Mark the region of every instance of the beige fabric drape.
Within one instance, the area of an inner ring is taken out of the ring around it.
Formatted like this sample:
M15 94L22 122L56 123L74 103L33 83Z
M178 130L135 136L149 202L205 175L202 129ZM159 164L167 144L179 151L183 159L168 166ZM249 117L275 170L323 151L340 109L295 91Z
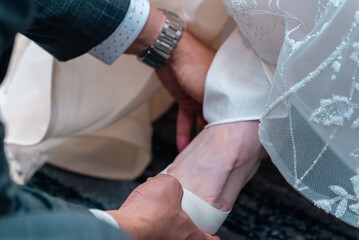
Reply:
M151 122L163 113L172 104L172 99L161 86L153 70L138 62L135 57L123 55L113 65L109 66L86 54L76 59L63 63L56 60L37 46L21 36L17 43L9 73L0 91L2 121L6 124L6 149L10 162L13 178L20 183L26 182L45 161L57 166L91 176L112 179L133 179L140 175L149 162L151 155ZM186 27L209 46L218 47L230 30L231 26L228 22L228 16L218 0L181 0L166 1L152 0L151 4L175 12L186 20Z

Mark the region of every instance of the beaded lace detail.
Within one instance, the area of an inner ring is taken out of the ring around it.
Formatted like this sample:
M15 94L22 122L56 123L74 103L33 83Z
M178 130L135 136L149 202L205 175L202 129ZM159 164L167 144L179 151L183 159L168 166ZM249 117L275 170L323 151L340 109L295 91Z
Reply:
M284 39L284 18L283 20L284 12L280 8L278 0L274 1L266 1L269 3L263 7L263 4L259 5L259 0L233 0L231 1L223 1L225 7L228 12L238 24L242 32L251 43L257 54L269 62L274 63L277 61L279 51ZM260 21L264 14L266 14L266 21ZM254 15L250 13L254 12L259 13Z
M329 155L333 158L338 158L331 150L333 141L340 141L341 129L359 130L359 105L356 101L359 90L358 72L359 62L359 42L357 36L359 21L359 9L357 9L348 21L352 21L348 27L348 31L340 36L341 42L334 47L325 48L326 58L311 68L304 76L294 82L289 82L287 78L285 64L278 65L275 78L280 85L276 91L283 91L270 101L266 110L263 115L259 132L263 145L269 147L268 151L273 160L290 183L300 192L312 201L316 206L354 226L359 227L359 148L350 150L343 158L356 158L358 161L347 161L353 163L341 176L345 179L338 179L338 184L332 184L323 180L320 192L317 187L316 179L322 180L320 176L312 176L321 171L313 171L321 166L324 161L328 161ZM254 50L263 59L272 63L277 63L279 53L284 46L286 51L284 59L290 60L292 56L301 56L302 52L324 33L329 32L330 24L325 18L336 15L332 12L339 11L347 2L352 3L352 0L317 0L313 18L313 26L306 24L298 17L288 10L288 2L277 0L221 0L229 13L239 25L241 33L250 41ZM327 92L325 97L319 100L319 104L311 109L306 121L314 128L326 129L327 134L323 141L321 149L304 164L299 156L299 142L296 136L298 117L294 121L292 100L299 92L311 87L318 79L323 81L344 81L351 84L348 88L336 94L335 90ZM271 114L277 110L281 105L287 109L287 117L289 133L286 142L291 144L292 149L285 152L291 152L292 163L287 159L280 156L267 134L271 131L264 128L264 122L271 127ZM348 169L353 169L353 165L356 166L356 175L350 174ZM288 21L292 27L288 29ZM282 63L287 61L282 59Z

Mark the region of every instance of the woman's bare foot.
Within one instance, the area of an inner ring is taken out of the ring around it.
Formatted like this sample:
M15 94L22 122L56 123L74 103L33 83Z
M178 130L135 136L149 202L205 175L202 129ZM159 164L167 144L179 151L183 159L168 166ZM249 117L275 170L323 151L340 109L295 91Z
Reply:
M193 193L203 200L220 210L225 211L230 211L239 193L252 173L259 160L265 156L265 151L260 142L258 136L258 121L245 121L212 126L212 127L203 130L179 156L175 160L171 167L168 169L168 173L178 179L184 188Z

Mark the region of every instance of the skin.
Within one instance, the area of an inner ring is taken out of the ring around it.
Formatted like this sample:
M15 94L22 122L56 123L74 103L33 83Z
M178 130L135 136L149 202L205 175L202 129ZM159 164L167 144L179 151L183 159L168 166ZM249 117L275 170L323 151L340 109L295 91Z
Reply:
M215 55L215 51L209 48L203 44L191 34L186 31L184 31L176 46L172 52L171 57L164 66L156 70L157 75L164 86L171 94L179 104L179 111L177 121L177 145L180 152L191 142L190 132L193 125L193 118L196 117L196 126L200 131L206 123L202 115L202 105L204 94L205 80L209 69ZM134 54L141 57L145 52L157 38L162 29L165 19L164 14L156 8L152 7L150 13L148 21L139 36L125 53Z
M133 191L119 210L108 211L122 228L135 240L160 240L164 239L183 240L218 240L219 238L204 233L194 225L192 221L188 216L181 208L181 202L183 194L182 188L178 180L168 175L160 175L148 180ZM195 113L201 112L201 105L197 100L203 100L204 79L209 67L214 56L214 52L206 47L190 34L185 31L167 64L156 71L165 87L169 90L178 102L180 106L180 111L178 129L179 141L183 149L189 143L190 125L189 121ZM126 53L141 56L150 46L158 36L162 29L166 17L157 8L151 7L149 18L142 31L133 44L127 49ZM200 91L192 93L192 86L187 86L186 81L190 81L196 84ZM189 93L197 97L195 98L191 97ZM193 52L188 51L193 48ZM198 73L196 69L201 69Z
M196 227L186 213L181 210L181 201L183 194L182 188L178 180L168 175L161 174L153 178L149 178L145 183L141 185L132 192L126 201L119 210L109 212L116 220L120 226L124 229L136 240L166 240L170 239L177 240L219 240L219 238L202 232Z
M204 45L188 32L184 31L169 60L164 66L155 71L163 84L179 104L179 112L177 122L177 144L181 153L167 172L174 177L162 175L150 179L134 191L120 209L109 212L116 220L120 226L124 229L136 240L145 239L219 239L201 232L181 209L182 186L220 210L227 211L231 209L239 193L257 162L265 156L265 152L258 138L258 121L237 122L213 126L205 129L191 142L190 133L194 116L197 118L197 127L202 128L205 124L201 111L204 94L206 76L215 55L214 51ZM148 21L139 36L126 52L129 54L142 55L156 39L162 28L165 18L162 12L152 7Z
M201 109L204 97L205 82L208 71L215 55L214 51L204 45L188 32L184 31L167 64L155 71L162 83L177 101L179 106L177 121L177 146L181 153L174 162L168 173L177 178L184 187L220 210L227 211L231 209L241 189L258 161L266 155L258 137L258 121L245 121L218 125L205 129L191 142L190 134L194 117L196 117L197 129L203 129L206 123L203 118ZM156 11L154 15L162 13Z
M197 131L203 129L206 123L202 114L202 105L204 97L205 80L209 69L216 53L211 49L207 47L189 33L188 32L184 32L178 44L174 50L172 56L167 64L157 70L156 72L163 85L165 86L176 100L179 106L179 110L177 118L177 146L180 152L190 143L191 139L190 135L194 116L196 119L196 123Z
M258 121L246 121L217 125L204 129L176 159L172 165L168 170L168 174L177 178L181 183L184 188L190 191L216 208L225 211L231 210L238 195L252 171L258 161L267 155L258 138Z

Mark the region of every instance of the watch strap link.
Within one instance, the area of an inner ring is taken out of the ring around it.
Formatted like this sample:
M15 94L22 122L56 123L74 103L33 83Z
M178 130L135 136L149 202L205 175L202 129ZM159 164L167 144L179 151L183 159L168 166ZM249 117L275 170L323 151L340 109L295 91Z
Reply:
M154 68L158 68L162 66L170 57L173 50L181 36L183 31L183 21L175 14L171 12L164 10L160 10L166 15L166 19L164 25L160 34L156 40L151 46L139 60L148 65Z

